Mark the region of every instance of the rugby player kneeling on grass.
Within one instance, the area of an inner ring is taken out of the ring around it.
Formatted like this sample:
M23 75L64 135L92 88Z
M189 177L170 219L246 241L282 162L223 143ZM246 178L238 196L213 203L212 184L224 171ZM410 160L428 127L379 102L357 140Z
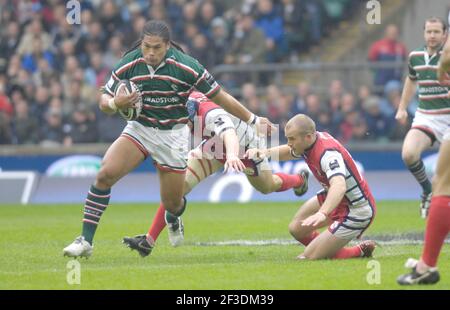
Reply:
M267 149L252 149L246 152L249 158L277 157L280 161L304 158L311 171L324 188L315 196L304 203L294 217L289 225L289 230L292 236L306 247L303 253L298 256L299 259L322 259L326 258L343 259L358 257L371 257L376 245L373 241L367 240L351 247L345 247L353 238L359 238L372 222L376 211L375 202L367 183L360 174L349 152L336 140L328 133L316 131L315 123L309 116L298 114L289 120L285 128L285 134L289 144ZM328 225L328 229L319 234L318 229Z

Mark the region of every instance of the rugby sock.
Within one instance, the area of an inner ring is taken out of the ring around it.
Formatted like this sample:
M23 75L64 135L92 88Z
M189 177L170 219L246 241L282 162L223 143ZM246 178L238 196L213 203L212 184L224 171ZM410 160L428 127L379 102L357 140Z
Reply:
M346 259L350 258L361 257L362 252L359 246L355 246L351 247L345 247L339 250L333 257L333 259Z
M184 212L186 207L187 201L185 197L183 197L183 205L181 210L176 214L170 212L166 210L165 213L165 219L166 223L170 223L173 224L177 222L178 217L180 217Z
M82 234L87 242L92 243L96 229L102 215L106 209L109 203L110 195L110 189L106 190L101 190L92 185L89 191L85 202L84 211L83 223L82 230Z
M414 176L421 186L423 190L423 192L427 194L431 193L432 187L431 183L428 178L425 171L425 167L422 160L419 160L419 161L409 166L407 166L410 171Z
M317 231L314 231L309 235L299 240L299 242L305 246L309 245L316 237L320 235L319 231L315 230Z
M437 196L432 198L428 218L425 234L425 243L422 255L422 259L425 263L427 265L431 267L435 267L437 263L439 254L445 239L450 230L450 196Z
M285 191L292 188L301 186L302 185L304 181L302 177L299 174L291 175L283 173L275 173L282 181L281 187L276 191L279 192Z
M163 204L161 203L152 222L151 226L147 234L147 238L150 236L155 243L157 239L161 232L164 228L166 226L165 217L165 209Z

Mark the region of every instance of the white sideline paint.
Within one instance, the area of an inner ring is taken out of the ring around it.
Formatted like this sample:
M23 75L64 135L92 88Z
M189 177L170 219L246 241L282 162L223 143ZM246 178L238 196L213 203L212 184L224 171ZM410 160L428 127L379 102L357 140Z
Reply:
M186 242L185 245L206 246L259 246L282 245L297 245L300 243L298 241L285 239L269 239L267 240L235 240L223 241L201 242L194 242L190 243ZM400 239L386 240L377 240L377 238L367 238L363 240L374 240L377 244L389 246L394 245L422 245L424 240L416 240L412 238L408 239L404 238ZM450 244L450 239L446 239L444 243ZM353 241L349 244L357 244L359 241Z

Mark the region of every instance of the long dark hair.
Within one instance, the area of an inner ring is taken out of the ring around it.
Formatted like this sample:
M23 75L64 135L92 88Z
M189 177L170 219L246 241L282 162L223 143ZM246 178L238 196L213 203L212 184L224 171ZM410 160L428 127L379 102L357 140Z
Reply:
M142 40L145 35L149 35L161 37L165 43L170 43L174 47L182 52L185 52L180 46L171 39L171 32L170 28L166 22L158 20L153 20L146 22L141 33L140 39L134 43L132 47L126 52L125 52L124 56L136 49L140 47Z

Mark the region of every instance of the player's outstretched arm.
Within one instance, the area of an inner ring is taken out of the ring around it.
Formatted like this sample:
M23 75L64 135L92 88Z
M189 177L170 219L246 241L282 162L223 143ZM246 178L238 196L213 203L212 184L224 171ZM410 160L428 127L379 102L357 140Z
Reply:
M221 133L220 137L223 141L226 151L226 161L224 165L224 172L228 172L230 170L234 170L240 172L244 171L245 166L239 158L239 140L236 133L235 129L229 129Z
M267 118L263 117L258 117L252 113L237 100L232 96L222 89L211 99L215 103L221 106L224 110L245 122L250 125L254 125L257 127L258 133L265 135L270 135L271 131L277 129Z
M296 158L292 156L291 150L289 146L285 145L281 145L281 146L274 147L269 149L250 149L246 151L246 158L255 159L267 158L271 158L271 160L280 161L284 161L296 159Z

